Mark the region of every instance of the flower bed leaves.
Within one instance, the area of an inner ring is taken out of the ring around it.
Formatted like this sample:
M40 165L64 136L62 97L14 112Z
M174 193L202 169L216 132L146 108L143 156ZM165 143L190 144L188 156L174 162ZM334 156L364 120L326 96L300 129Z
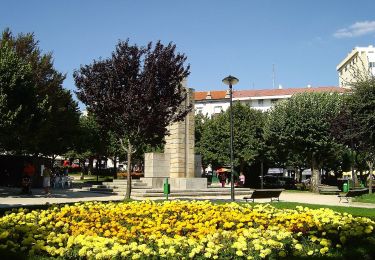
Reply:
M213 204L207 201L194 202L180 201L169 201L161 203L142 201L144 202L112 203L90 202L51 208L46 210L33 210L19 209L0 218L0 250L23 252L28 255L59 256L66 258L91 258L102 259L123 258L144 259L165 257L170 259L183 258L194 258L198 259L209 258L217 259L228 258L247 258L252 259L313 256L337 256L344 247L354 241L366 244L374 243L375 222L367 218L355 217L345 213L338 213L328 209L312 209L300 207L293 209L277 209L267 204L258 205L229 203L225 204Z

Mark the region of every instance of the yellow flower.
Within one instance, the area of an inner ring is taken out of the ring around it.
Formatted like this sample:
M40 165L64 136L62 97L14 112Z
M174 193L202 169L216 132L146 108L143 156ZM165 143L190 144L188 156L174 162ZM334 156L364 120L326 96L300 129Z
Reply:
M329 250L328 247L324 247L320 249L320 253L323 254L324 254Z
M238 256L243 256L244 255L243 252L244 251L238 250L236 252L237 257Z
M295 249L299 250L303 250L301 249L303 248L301 244L296 244L295 247Z

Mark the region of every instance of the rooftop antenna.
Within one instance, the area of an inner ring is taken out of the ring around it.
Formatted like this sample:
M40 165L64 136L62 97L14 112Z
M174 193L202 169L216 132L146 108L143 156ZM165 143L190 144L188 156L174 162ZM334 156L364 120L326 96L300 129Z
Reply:
M272 77L273 85L273 89L275 89L275 64L272 64Z

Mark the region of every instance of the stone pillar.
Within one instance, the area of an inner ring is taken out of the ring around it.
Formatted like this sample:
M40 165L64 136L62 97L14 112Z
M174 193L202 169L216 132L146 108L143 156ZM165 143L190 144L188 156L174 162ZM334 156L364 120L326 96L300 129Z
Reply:
M165 153L170 155L170 178L193 178L195 174L195 166L194 162L195 158L194 149L194 111L191 111L186 117L184 121L177 122L169 126L168 129L170 133L166 138ZM194 102L193 95L193 89L188 89L189 91L187 100L185 102L184 107L188 106L190 102Z
M163 154L156 155L155 153L145 154L145 178L142 179L154 188L161 188L164 178L169 176L169 182L171 186L171 190L180 190L203 189L207 188L207 178L197 178L196 170L194 146L195 146L195 129L194 110L192 110L183 121L177 122L169 126L168 127L169 135L165 138L166 142ZM194 104L193 89L188 89L188 96L185 103L181 105L185 107L190 104ZM185 81L182 85L186 86Z

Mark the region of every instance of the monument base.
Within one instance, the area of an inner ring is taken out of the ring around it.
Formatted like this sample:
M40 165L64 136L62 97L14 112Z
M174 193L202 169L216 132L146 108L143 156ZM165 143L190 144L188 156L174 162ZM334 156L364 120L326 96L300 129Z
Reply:
M168 178L168 182L170 185L171 190L196 190L207 189L207 179L205 178ZM163 189L163 185L165 181L166 177L144 177L146 178L141 178L142 182L147 183L147 185L152 187L158 189L158 188Z

